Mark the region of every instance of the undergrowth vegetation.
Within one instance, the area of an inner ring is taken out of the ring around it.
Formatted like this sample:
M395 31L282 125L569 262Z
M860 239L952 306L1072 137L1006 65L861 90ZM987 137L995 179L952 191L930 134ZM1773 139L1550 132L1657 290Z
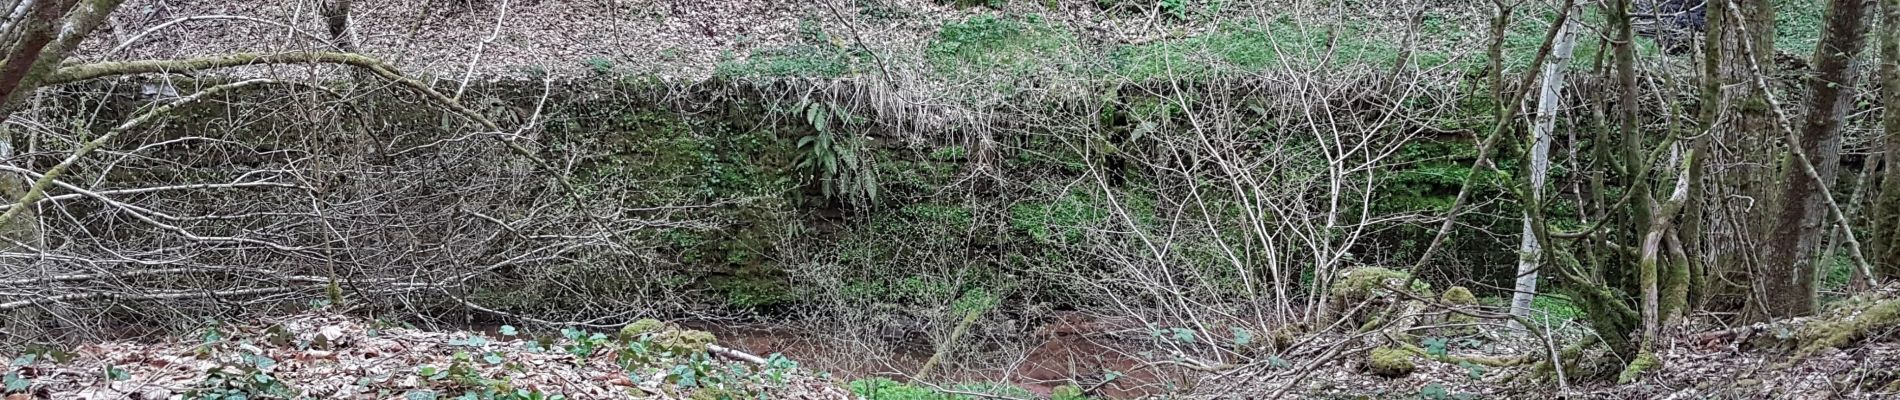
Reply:
M1697 166L1681 114L1692 96L1662 92L1695 85L1646 76L1626 99L1667 104L1621 115L1596 93L1551 115L1561 154L1541 162L1514 141L1559 10L1526 5L1497 33L1498 60L1486 60L1489 15L1470 4L1414 9L1415 15L1354 18L1376 1L1323 2L1331 8L1300 14L1220 0L1092 0L1098 32L1058 15L1064 3L1031 0L938 0L930 13L888 2L859 1L852 20L803 9L787 42L735 47L709 66L711 79L684 85L626 73L612 56L578 59L586 74L563 88L552 80L506 81L456 89L452 111L403 107L411 95L374 92L359 101L394 109L359 121L278 116L245 121L211 107L183 111L143 140L193 140L198 132L242 131L228 141L270 156L247 167L283 168L282 137L360 142L310 152L386 168L286 184L309 192L425 169L456 172L462 180L402 181L362 190L364 198L413 189L387 202L466 222L450 228L394 217L372 222L398 232L297 231L323 245L262 246L291 256L300 270L272 272L305 283L318 282L327 298L315 310L346 304L386 315L539 321L618 321L632 314L713 321L795 321L890 358L845 361L917 373L905 380L867 374L837 381L867 400L1084 399L1144 368L1307 374L1331 360L1296 366L1292 357L1308 337L1382 341L1351 353L1353 367L1392 380L1425 371L1483 383L1497 369L1536 366L1537 358L1626 352L1640 314L1653 323L1692 313L1685 303L1636 310L1626 303L1657 301L1624 288L1689 280L1689 252L1704 244L1672 221L1609 233L1612 224L1650 223L1648 213L1688 206L1636 196L1717 180L1655 166ZM795 374L817 375L778 353L743 367L720 361L712 333L642 319L616 333L569 328L537 337L507 325L500 333L521 349L496 350L482 337L457 337L451 355L398 373L416 382L412 390L377 388L378 397L555 400L562 396L518 385L531 370L518 351L562 355L575 364L611 359L619 374L657 378L661 393L695 400L759 399ZM185 394L186 399L295 397L270 360L216 326L193 351L226 361ZM1581 87L1608 88L1617 51L1670 72L1692 60L1650 38L1614 43L1606 10L1585 7L1574 17L1585 31L1566 66ZM1855 289L1858 261L1830 247L1816 278L1829 296L1865 318L1817 324L1802 352L1822 352L1866 337L1864 328L1893 326L1897 306L1835 293ZM932 368L983 370L1013 379L1043 342L1110 332L1124 350L1078 339L1073 346L1110 360L1063 370L1049 388L928 375ZM1774 34L1782 52L1814 53L1825 8L1784 0ZM349 258L372 266L384 259L418 264L371 289L341 283L356 273L306 261ZM224 177L214 168L151 156L160 167L116 173L112 166L80 168L99 182L166 175ZM48 102L120 117L150 108L137 96L60 93ZM430 253L332 251L334 243L365 239L440 241ZM1541 268L1528 317L1505 316L1522 259ZM465 143L475 137L531 138L531 158L497 161ZM1464 356L1503 335L1476 325L1499 325L1543 353L1512 357ZM1659 358L1654 352L1606 355L1629 369L1589 367L1587 376L1638 380ZM419 140L469 116L505 120L462 138ZM916 28L912 52L875 48L860 35ZM1559 240L1519 252L1516 232L1537 224ZM1649 250L1648 274L1586 270L1585 265L1620 265ZM337 139L293 134L348 127L402 132ZM438 257L480 255L490 262L430 270ZM1466 398L1436 381L1410 394L1425 398ZM1567 185L1527 198L1531 173ZM315 215L313 221L369 222L390 212L366 207L356 219ZM327 348L295 336L265 338L293 349ZM205 285L245 282L209 265ZM25 374L5 376L7 392L24 392ZM255 226L213 225L207 232L251 232ZM458 191L494 177L478 196ZM60 313L30 314L38 322L70 317ZM1666 124L1669 135L1634 135ZM448 146L458 157L424 154Z

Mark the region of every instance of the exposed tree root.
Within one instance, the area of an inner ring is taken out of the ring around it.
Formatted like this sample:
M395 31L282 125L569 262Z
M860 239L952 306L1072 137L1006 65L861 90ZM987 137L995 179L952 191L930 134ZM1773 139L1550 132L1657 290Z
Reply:
M1622 370L1618 377L1618 384L1627 384L1635 382L1638 379L1646 372L1661 366L1662 364L1661 360L1651 352L1642 352Z

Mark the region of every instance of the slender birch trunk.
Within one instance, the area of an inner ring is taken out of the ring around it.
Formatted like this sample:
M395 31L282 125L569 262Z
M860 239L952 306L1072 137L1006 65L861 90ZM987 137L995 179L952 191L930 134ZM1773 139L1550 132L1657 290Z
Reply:
M1561 105L1561 95L1565 82L1564 72L1570 62L1577 39L1577 21L1571 18L1560 30L1556 37L1549 57L1543 66L1538 102L1532 132L1532 142L1530 158L1529 194L1534 200L1531 204L1544 204L1544 194L1550 162L1549 154L1553 136L1557 112ZM1513 298L1511 304L1511 315L1528 318L1537 289L1542 248L1534 233L1530 211L1525 209L1523 216L1522 236ZM1580 14L1580 10L1574 8L1571 12Z

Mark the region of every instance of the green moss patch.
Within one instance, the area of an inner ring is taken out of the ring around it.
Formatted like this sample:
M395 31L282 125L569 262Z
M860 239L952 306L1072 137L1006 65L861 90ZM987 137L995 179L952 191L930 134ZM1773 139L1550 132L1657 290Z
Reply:
M1380 347L1372 350L1368 353L1367 360L1365 365L1368 372L1374 375L1390 378L1399 378L1409 375L1417 368L1412 359L1413 353L1403 349L1391 347Z
M1412 281L1412 292L1429 292L1430 286L1422 281L1413 282L1409 273L1380 267L1362 267L1350 270L1331 287L1331 294L1336 305L1345 306L1386 294L1385 288L1401 287Z
M1886 330L1900 326L1900 299L1868 295L1848 299L1812 320L1800 330L1798 336L1800 340L1799 354L1805 356L1830 348L1839 348L1851 345Z

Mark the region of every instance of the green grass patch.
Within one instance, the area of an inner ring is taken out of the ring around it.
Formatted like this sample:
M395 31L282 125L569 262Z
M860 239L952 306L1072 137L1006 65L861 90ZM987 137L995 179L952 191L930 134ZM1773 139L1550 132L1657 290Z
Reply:
M966 147L962 146L948 146L932 150L928 155L929 159L939 161L955 161L965 159L968 155L968 151Z
M971 395L947 393L933 388L897 382L887 378L870 378L851 382L847 385L853 393L868 400L976 400L985 398ZM1037 398L1034 394L1021 388L1006 384L986 382L954 385L951 389L959 391L981 393L1004 398ZM1052 400L1082 400L1087 398L1074 391L1058 390L1058 394Z
M1531 319L1546 326L1559 326L1569 321L1579 320L1585 316L1582 310L1566 297L1548 294L1540 294L1533 298ZM1505 309L1510 307L1510 298L1506 296L1488 296L1479 299L1479 304L1484 306Z
M1560 325L1566 322L1580 319L1584 316L1583 311L1566 297L1547 295L1539 295L1534 298L1532 304L1532 313L1531 318L1548 326Z
M795 44L783 47L756 51L744 59L729 57L716 65L714 75L723 78L771 77L836 77L857 74L864 71L873 63L867 51L845 47L845 40L834 37L815 21L805 20L800 23L798 35L800 40Z
M926 49L926 58L939 72L956 76L996 73L1023 74L1044 68L1059 68L1074 64L1060 61L1056 58L1075 45L1075 37L1065 30L1050 24L1037 15L1032 14L1022 17L979 15L963 20L946 23L939 31L936 39Z
M1836 292L1846 290L1850 283L1857 267L1852 257L1846 250L1842 249L1836 253L1823 257L1820 266L1822 273L1821 290L1825 292Z
M964 205L946 204L913 204L902 207L901 212L915 223L933 225L952 232L966 230L971 227L974 220L974 211Z
M1448 64L1461 71L1479 72L1484 69L1488 57L1486 53L1491 40L1490 32L1492 21L1489 14L1479 18L1462 18L1444 14L1428 12L1421 19L1418 36L1421 44L1415 51L1413 63L1422 69ZM1517 74L1534 67L1532 63L1558 13L1554 8L1525 8L1515 13L1505 31L1500 64L1510 74ZM1610 50L1605 41L1594 35L1592 27L1600 29L1607 28L1608 20L1601 7L1584 7L1581 14L1571 16L1581 21L1585 31L1577 39L1569 66L1571 70L1588 70L1598 62L1598 57L1607 57ZM1656 57L1661 51L1654 39L1643 37L1636 40L1636 51L1639 58Z
M1170 77L1201 77L1224 72L1255 72L1282 66L1294 60L1312 61L1327 60L1337 64L1369 64L1390 63L1397 59L1398 47L1378 38L1367 25L1355 23L1332 28L1314 27L1286 17L1267 23L1243 21L1224 24L1208 34L1180 39L1122 47L1110 55L1120 73L1136 81Z

